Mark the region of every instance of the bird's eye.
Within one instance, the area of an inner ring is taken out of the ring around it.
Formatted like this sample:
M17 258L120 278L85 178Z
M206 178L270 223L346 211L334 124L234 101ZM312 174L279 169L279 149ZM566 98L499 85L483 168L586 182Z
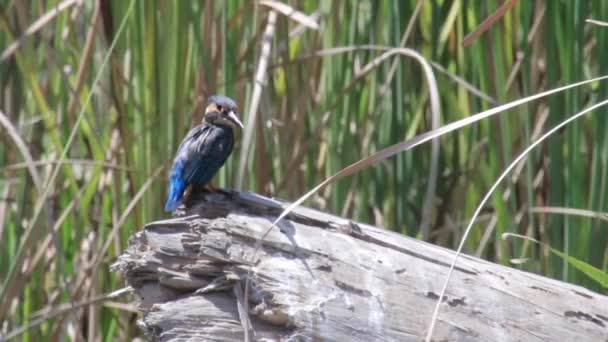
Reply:
M217 109L220 113L222 110L222 106L218 105L217 104Z

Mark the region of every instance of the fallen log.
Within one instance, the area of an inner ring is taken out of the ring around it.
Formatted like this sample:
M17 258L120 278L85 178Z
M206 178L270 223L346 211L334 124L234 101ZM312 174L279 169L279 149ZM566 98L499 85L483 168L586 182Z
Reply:
M256 253L256 244L287 203L249 193L242 192L230 194L207 194L175 218L150 223L131 237L128 247L112 267L121 272L140 297L143 316L140 324L152 340L243 341L335 341L422 341L454 253L449 250L378 228L302 207L298 208L279 224L280 229L271 229ZM459 260L443 302L433 337L433 341L608 341L608 297L590 291L584 288L463 255ZM249 291L245 291L245 281L249 276Z

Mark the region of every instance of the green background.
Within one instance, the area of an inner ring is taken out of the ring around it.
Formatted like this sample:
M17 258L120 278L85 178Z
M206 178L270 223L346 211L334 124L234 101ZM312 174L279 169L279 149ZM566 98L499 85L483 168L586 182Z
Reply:
M246 123L269 9L253 1L31 1L0 0L0 114L13 128L0 127L0 277L7 324L0 326L0 335L44 317L43 321L20 336L28 341L44 338L127 339L140 334L130 298L125 297L46 319L44 312L124 287L123 279L107 268L126 245L129 236L149 221L169 217L163 210L168 169L174 152L188 129L200 121L206 98L216 92L234 97ZM608 1L520 1L466 47L462 41L503 3L495 1L424 1L414 17L417 1L287 1L288 5L320 20L319 30L302 27L300 23L279 13L252 142L241 188L293 201L330 175L376 151L432 129L428 87L419 64L411 58L394 56L362 76L359 71L383 53L369 47L410 47L444 70L434 68L441 100L440 124L446 124L492 107L546 90L608 73L608 28L584 22L588 19L608 20ZM455 249L480 199L506 166L534 139L569 116L606 98L606 84L597 83L539 100L441 137L438 156L433 157L429 143L334 183L317 194L305 204ZM535 150L493 195L466 242L464 252L507 265L513 259L526 262L514 266L605 293L605 286L580 271L591 267L605 277L608 266L608 236L606 229L608 158L608 122L605 110L597 110L557 133ZM240 132L235 152L216 178L217 186L235 188L243 140ZM17 144L21 139L40 177L37 185ZM505 231L539 239L543 245L520 239L501 239ZM575 267L550 251L550 247L584 262ZM587 210L594 218L565 214L564 208ZM438 177L429 177L433 159L437 162ZM437 187L432 196L426 196L429 181ZM11 268L25 270L25 274L10 274ZM58 230L54 240L48 232L53 226ZM549 206L557 213L537 213ZM430 214L423 223L425 202ZM349 47L348 51L330 50L337 47Z

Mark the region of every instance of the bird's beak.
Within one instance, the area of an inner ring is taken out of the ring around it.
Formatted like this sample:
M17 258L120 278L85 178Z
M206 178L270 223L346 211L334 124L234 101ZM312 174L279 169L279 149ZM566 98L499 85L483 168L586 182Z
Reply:
M238 125L242 128L244 128L244 126L243 124L238 117L234 111L230 111L228 114L228 118L232 121Z

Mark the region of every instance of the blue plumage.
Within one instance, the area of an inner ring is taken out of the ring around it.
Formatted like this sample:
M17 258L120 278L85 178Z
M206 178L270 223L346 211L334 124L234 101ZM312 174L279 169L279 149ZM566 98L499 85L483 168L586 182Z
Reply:
M213 177L222 166L232 151L234 144L233 126L238 125L242 127L242 124L236 115L236 104L229 98L217 95L210 98L203 120L202 124L195 127L187 134L179 147L174 160L169 179L169 194L165 207L165 211L172 211L178 208L182 202L184 193L188 186L201 187L210 182Z
M173 164L175 164L170 175L169 182L169 192L168 199L165 206L165 211L174 211L180 205L183 194L187 188L187 184L185 180L182 175L183 167L184 163L182 159Z

